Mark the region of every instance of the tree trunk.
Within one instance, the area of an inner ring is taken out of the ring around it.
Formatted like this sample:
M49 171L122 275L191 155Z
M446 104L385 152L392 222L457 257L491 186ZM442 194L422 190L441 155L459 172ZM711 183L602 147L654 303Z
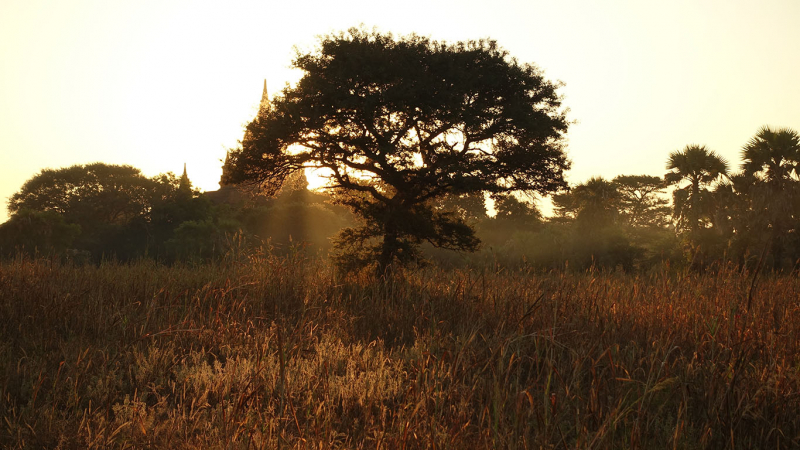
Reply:
M699 197L700 193L699 180L695 178L692 180L692 184L691 215L691 230L694 235L696 240L700 227Z
M379 274L383 274L394 263L395 259L398 255L399 247L399 235L395 225L390 219L384 225L384 233L383 242L381 248L381 252L378 259L378 267L377 267Z

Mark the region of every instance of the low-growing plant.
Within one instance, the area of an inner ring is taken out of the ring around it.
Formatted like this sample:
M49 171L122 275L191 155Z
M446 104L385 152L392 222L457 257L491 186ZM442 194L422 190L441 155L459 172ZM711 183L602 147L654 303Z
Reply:
M217 263L163 266L149 261L127 264L79 265L61 261L21 257L0 265L0 448L413 448L796 448L800 443L799 299L800 283L794 276L753 275L726 269L702 274L655 270L644 276L593 271L534 273L523 271L425 269L384 274L339 275L326 263L295 252L285 257L251 253Z

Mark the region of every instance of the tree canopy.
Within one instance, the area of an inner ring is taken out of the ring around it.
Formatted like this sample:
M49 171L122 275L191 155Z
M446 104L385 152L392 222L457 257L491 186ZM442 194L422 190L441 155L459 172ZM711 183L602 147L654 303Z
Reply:
M666 226L670 210L667 199L662 196L666 188L664 180L659 177L647 175L619 175L613 181L619 191L621 212L627 223L633 226Z
M674 202L674 216L677 220L679 230L687 230L696 235L704 226L704 218L711 215L710 209L712 205L708 188L712 183L728 173L728 163L715 152L704 146L696 145L688 145L684 149L670 153L667 165L668 172L664 178L667 183L677 185L687 180L689 184L682 188L676 189L673 194Z
M59 169L45 169L24 183L20 190L11 197L8 204L8 209L12 214L24 209L43 212L52 211L65 215L69 219L78 222L113 223L121 223L148 212L152 193L155 189L156 182L142 175L139 169L125 165L112 165L101 163L94 163L86 165L76 165Z
M768 127L762 127L755 136L742 148L742 156L743 160L742 167L745 174L752 175L757 175L762 179L779 187L783 187L788 180L794 180L793 176L797 176L798 165L800 165L800 134L793 130L786 128L774 130Z
M106 256L128 259L145 254L164 254L163 242L171 238L176 228L183 222L205 220L211 215L210 206L207 200L199 197L199 192L193 190L186 174L180 178L169 172L149 179L133 166L93 163L57 169L44 169L24 183L20 190L9 199L8 208L12 218L0 230L0 245L8 252L15 248L30 251L62 251L69 248L89 252L96 259Z
M566 187L562 173L570 166L564 152L564 135L569 126L557 92L558 84L547 80L537 67L514 60L491 39L450 44L412 35L398 39L388 34L352 29L345 33L323 37L316 51L298 55L292 64L305 74L295 87L287 87L258 118L249 124L241 148L231 151L225 171L228 183L258 183L268 190L277 190L289 174L307 167L326 168L330 175L330 186L341 203L348 206L365 221L361 228L345 230L341 236L346 255L362 262L376 260L381 267L417 259L417 247L423 240L446 249L474 250L478 243L470 226L457 214L439 210L434 203L443 197L481 192L493 194L520 191L544 194Z

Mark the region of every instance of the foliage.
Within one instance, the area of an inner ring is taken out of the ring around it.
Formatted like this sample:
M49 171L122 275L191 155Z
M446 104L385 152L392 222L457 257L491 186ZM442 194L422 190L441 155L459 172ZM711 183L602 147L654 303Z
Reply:
M171 173L158 175L154 180L157 181L149 217L148 234L152 237L149 247L150 254L160 257L165 257L171 260L184 257L197 258L200 254L208 256L216 252L207 252L207 247L219 248L219 233L225 233L218 228L220 218L211 201L205 196L196 191L192 191L190 182L185 175L179 178ZM210 227L217 231L207 233L208 241L198 242L195 249L186 248L187 242L185 234L190 229L197 226ZM187 225L180 231L184 224Z
M604 227L615 223L619 220L620 208L620 194L615 184L601 177L593 177L587 181L574 187L568 192L553 195L553 200L556 213L563 219L572 219L589 228Z
M663 197L666 187L663 179L659 177L646 175L621 175L614 178L614 183L620 196L619 203L620 212L627 224L637 227L649 226L654 227L665 227L669 222L670 210L667 199Z
M542 221L542 215L534 203L521 200L515 195L494 196L496 214L496 218L500 220L511 221L516 222L523 226L532 226Z
M602 229L618 222L621 196L615 184L600 177L593 177L586 182L577 186L568 194L574 196L574 203L577 207L576 220L579 225L586 230L592 231Z
M59 253L71 248L74 241L81 231L80 225L67 223L63 216L54 211L46 211L42 212L20 209L6 222L0 225L0 255L7 256L12 255L18 251L33 254L37 253L46 254L53 252Z
M492 40L447 44L412 35L398 40L390 35L353 29L345 33L324 37L316 52L298 55L293 65L305 73L295 88L286 88L267 111L250 124L241 148L229 153L226 182L256 182L274 190L293 172L305 167L322 167L330 172L331 188L340 203L352 209L366 223L342 233L339 248L367 255L381 267L414 261L419 255L417 248L423 240L443 249L475 250L478 242L470 228L459 215L436 210L436 201L445 197L484 192L493 194L520 191L547 193L564 187L563 171L570 166L563 152L563 137L568 125L556 90L558 85L546 80L536 67L515 61Z
M787 252L791 247L797 248L797 219L800 218L798 175L797 169L800 164L800 136L796 131L786 128L774 130L764 126L742 149L742 169L744 174L755 179L751 193L763 200L752 204L753 208L763 214L764 221L753 231L766 234L769 238L769 243L774 269L780 269L784 264L784 259L787 254L800 256L797 252ZM793 265L798 257L793 257L786 265Z
M9 212L13 214L24 209L41 212L52 211L63 215L67 221L80 224L85 229L91 229L97 224L123 224L137 217L143 216L149 213L151 196L155 189L155 182L143 176L139 170L130 166L120 166L101 163L94 163L86 165L76 165L60 169L45 169L24 183L20 190L11 197L8 204Z
M216 222L211 220L197 221L183 221L174 231L171 238L164 243L168 253L172 260L189 261L200 261L217 259L224 255L229 248L227 239L238 231L238 224L230 221Z
M436 210L449 211L454 213L463 220L468 223L473 224L485 220L488 216L486 206L486 200L482 191L477 193L454 195L447 195L437 200Z
M798 167L800 163L800 136L796 131L786 128L774 130L768 127L762 127L754 137L742 148L743 170L746 175L754 175L770 184L782 185L792 180L796 180Z
M674 191L673 197L674 213L679 231L689 231L696 234L700 229L706 226L713 207L708 188L722 176L727 175L728 171L728 163L721 157L704 146L690 145L681 150L670 153L667 165L668 172L664 178L667 183L673 185L678 185L685 181L689 184Z
M191 221L200 222L212 220L213 211L210 202L193 190L186 175L180 178L171 173L148 178L134 167L96 163L87 165L77 165L60 169L45 169L27 181L9 201L10 220L0 231L0 239L10 242L5 249L50 250L61 253L71 250L90 253L96 261L110 257L128 260L148 254L158 257L168 256L165 244L182 223Z

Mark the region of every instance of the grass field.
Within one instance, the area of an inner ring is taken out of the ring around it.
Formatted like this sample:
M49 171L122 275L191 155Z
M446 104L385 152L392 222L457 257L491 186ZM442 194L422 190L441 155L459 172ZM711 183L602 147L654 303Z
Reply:
M252 257L243 261L212 265L167 267L148 262L80 267L26 258L0 264L0 447L7 448L539 448L569 449L800 448L800 281L794 276L762 275L753 286L752 277L732 270L702 275L664 271L644 276L612 273L548 273L423 270L384 278L338 278L324 262L300 258Z

